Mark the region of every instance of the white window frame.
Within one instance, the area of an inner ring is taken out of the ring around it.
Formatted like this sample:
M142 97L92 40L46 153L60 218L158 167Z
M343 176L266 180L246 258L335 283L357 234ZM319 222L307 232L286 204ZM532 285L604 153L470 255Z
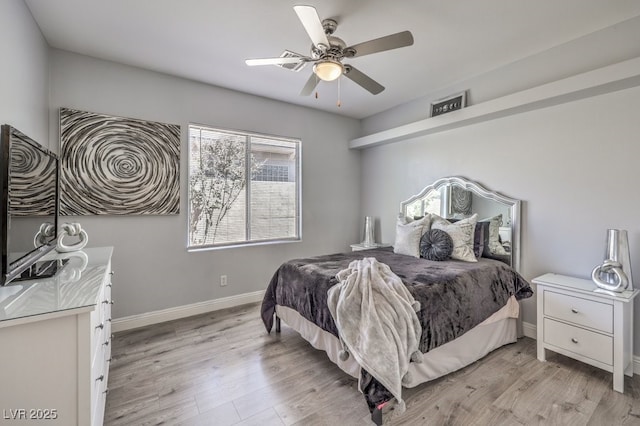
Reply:
M187 241L186 245L189 252L212 250L237 247L297 242L302 240L302 165L301 161L302 153L302 141L298 138L278 136L253 132L226 129L202 124L189 123L187 131L188 146L187 191L187 231L186 235ZM246 208L245 234L247 238L243 241L227 243L217 243L205 245L191 245L190 237L191 215L191 192L190 188L191 168L191 128L200 128L215 132L244 137L246 146L245 153L245 165L247 176L245 210ZM296 144L296 174L295 178L296 190L296 236L280 238L256 240L251 241L251 174L250 170L251 158L251 137L283 141Z

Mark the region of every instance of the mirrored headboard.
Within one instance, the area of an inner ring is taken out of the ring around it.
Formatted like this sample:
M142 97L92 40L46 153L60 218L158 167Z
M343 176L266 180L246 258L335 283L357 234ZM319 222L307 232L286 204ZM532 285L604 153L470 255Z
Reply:
M500 242L506 250L506 261L518 272L520 265L520 213L521 201L487 189L478 183L458 176L442 178L427 186L418 194L401 203L401 212L404 216L417 217L432 213L448 219L459 219L470 216L474 213L478 213L478 220L502 215L502 221L499 227Z

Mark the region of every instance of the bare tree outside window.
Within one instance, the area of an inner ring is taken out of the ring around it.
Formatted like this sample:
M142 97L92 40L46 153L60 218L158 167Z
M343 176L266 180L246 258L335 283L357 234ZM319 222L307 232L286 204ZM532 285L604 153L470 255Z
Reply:
M201 244L208 242L215 242L218 229L222 221L246 185L245 146L230 139L220 139L204 143L200 141L199 148L200 166L190 177L190 185L191 219L190 223L191 241ZM198 229L204 221L204 231L198 234Z

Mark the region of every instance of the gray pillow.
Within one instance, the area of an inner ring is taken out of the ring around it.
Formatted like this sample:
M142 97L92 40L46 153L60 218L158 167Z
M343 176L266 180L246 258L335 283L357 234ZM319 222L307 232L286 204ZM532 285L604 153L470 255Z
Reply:
M445 231L438 229L431 229L423 235L420 241L420 256L428 260L437 261L441 261L449 259L453 251L454 246L451 236Z

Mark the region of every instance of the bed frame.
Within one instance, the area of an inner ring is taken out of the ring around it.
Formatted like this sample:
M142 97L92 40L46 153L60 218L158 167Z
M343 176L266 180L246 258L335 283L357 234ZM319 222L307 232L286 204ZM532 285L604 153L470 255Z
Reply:
M512 295L506 306L494 314L489 318L463 335L447 343L424 354L422 363L411 363L409 371L411 380L404 384L407 387L414 387L422 383L436 379L466 366L482 358L490 352L504 345L517 342L517 320L519 312L519 304ZM280 332L280 320L284 321L288 326L297 332L315 348L326 352L330 360L345 372L355 378L359 378L360 367L351 356L345 361L341 360L338 355L342 347L338 339L332 334L320 328L300 315L297 311L288 307L277 305L276 310L276 332Z
M522 328L519 318L519 303L513 295L506 305L487 319L461 336L424 354L422 363L411 363L409 368L410 380L402 383L406 387L412 387L438 378L469 365L485 356L492 351L504 345L516 342ZM479 211L473 210L481 217L488 217L502 214L505 235L509 237L507 262L518 272L520 265L520 201L489 190L477 183L458 176L440 179L425 188L419 193L402 202L400 206L401 215L412 216L434 213L446 218L455 217L456 213L455 198L462 189L463 196L473 200L468 204L476 206ZM360 367L352 356L343 361L338 355L343 348L338 338L305 318L295 310L286 306L276 305L275 318L275 332L281 332L281 320L298 333L315 348L326 352L330 360L345 372L355 378L360 378ZM428 206L438 205L439 211L429 211ZM431 203L434 198L438 203Z

